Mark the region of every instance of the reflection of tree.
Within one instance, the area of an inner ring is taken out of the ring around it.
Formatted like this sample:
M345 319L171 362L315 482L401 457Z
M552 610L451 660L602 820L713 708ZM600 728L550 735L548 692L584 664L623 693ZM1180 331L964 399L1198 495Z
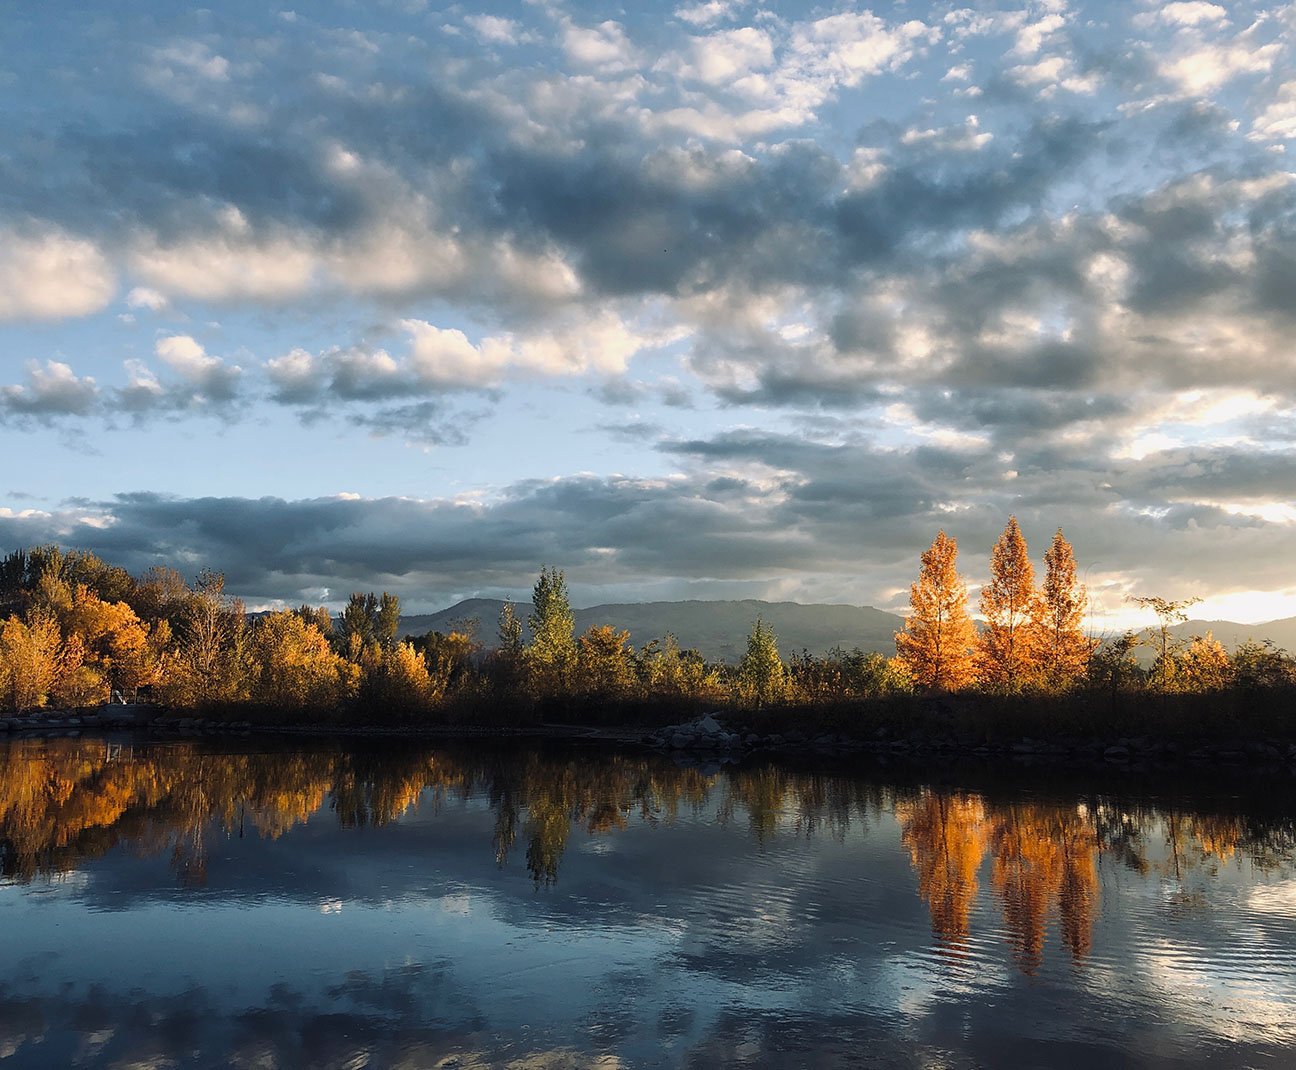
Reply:
M955 948L964 945L969 933L969 915L977 893L977 872L986 844L985 814L981 799L976 796L923 790L916 799L897 802L896 811L901 823L902 839L910 851L912 864L918 874L920 897L929 904L934 934Z
M1059 911L1063 938L1076 961L1081 961L1089 949L1097 895L1096 872L1096 840L1077 808L1032 804L1028 806L1010 805L992 813L995 862L992 882L1001 900L1005 924L1012 937L1018 961L1025 972L1033 973L1041 961L1048 915L1055 908Z
M1056 917L1062 942L1078 964L1089 952L1098 901L1098 858L1103 854L1137 872L1175 881L1197 866L1212 869L1242 855L1260 870L1289 872L1296 843L1296 825L1290 807L1277 806L1267 819L1218 806L1200 811L1095 796L1083 802L1031 800L1002 804L967 791L887 789L857 778L758 765L710 777L651 755L554 753L524 749L463 751L413 747L251 754L218 754L197 743L131 746L92 740L52 739L0 743L0 872L21 880L67 872L115 847L170 858L180 883L202 885L221 837L253 832L270 840L329 811L342 827L380 827L414 808L434 815L446 800L485 797L494 811L493 852L504 867L519 838L525 843L525 868L539 887L557 881L564 854L579 829L592 836L616 835L633 823L672 823L681 813L710 811L720 820L746 826L761 846L780 835L844 837L852 822L867 826L872 816L893 809L937 937L947 946L962 948L968 942L982 859L992 856L990 882L1021 968L1030 973L1042 962L1049 922Z

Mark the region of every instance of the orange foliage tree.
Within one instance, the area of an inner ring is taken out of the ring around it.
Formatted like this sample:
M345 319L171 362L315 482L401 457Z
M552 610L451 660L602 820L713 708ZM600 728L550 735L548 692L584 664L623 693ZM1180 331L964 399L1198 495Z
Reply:
M1010 516L1007 526L991 551L991 579L981 590L980 608L986 619L986 626L978 638L976 651L978 675L981 685L998 690L1017 691L1031 677L1036 665L1035 653L1032 648L1030 620L1035 598L1034 571L1027 553L1027 547L1015 517Z
M975 630L967 611L967 592L965 583L956 571L957 550L956 541L941 530L930 548L922 554L919 579L911 586L911 612L906 616L904 630L895 634L898 658L916 686L931 690L957 690L970 684L974 677L974 661L970 650L975 639Z
M1087 590L1077 581L1074 552L1059 528L1045 557L1046 575L1031 617L1040 672L1051 689L1062 689L1087 676L1090 657L1097 643L1085 635L1082 626L1087 604Z

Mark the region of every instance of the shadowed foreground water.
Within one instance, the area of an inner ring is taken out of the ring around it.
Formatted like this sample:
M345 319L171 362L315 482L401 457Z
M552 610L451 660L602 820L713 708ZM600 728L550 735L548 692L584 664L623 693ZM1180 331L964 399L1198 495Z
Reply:
M997 785L945 775L964 786L759 766L709 775L645 753L409 746L242 753L214 743L151 744L62 739L0 743L0 947L0 1066L257 1067L780 1065L982 1066L1289 1065L1296 1059L1296 823L1287 781L1261 787L1254 800L1184 784L1139 797L1126 785Z

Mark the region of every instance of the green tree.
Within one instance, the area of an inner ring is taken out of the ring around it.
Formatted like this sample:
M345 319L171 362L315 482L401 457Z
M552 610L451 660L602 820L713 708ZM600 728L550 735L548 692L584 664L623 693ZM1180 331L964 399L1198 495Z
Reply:
M759 616L748 637L746 651L739 665L739 682L744 698L754 701L759 707L782 696L784 684L784 668L778 651L777 638L771 628Z
M389 651L395 647L400 619L400 605L399 598L384 591L380 597L374 621L374 636L384 651Z
M377 597L372 593L353 592L341 615L339 638L342 649L352 661L358 661L361 657L375 641L376 621L378 610Z
M544 566L532 594L533 611L527 620L533 636L525 654L535 683L541 690L556 691L567 688L576 656L576 645L574 635L574 616L562 571Z
M1155 640L1158 651L1158 655L1153 674L1162 693L1171 690L1176 665L1171 648L1171 629L1174 625L1186 622L1188 618L1185 610L1201 601L1198 597L1175 601L1153 596L1128 596L1127 600L1154 612L1158 619L1158 627Z

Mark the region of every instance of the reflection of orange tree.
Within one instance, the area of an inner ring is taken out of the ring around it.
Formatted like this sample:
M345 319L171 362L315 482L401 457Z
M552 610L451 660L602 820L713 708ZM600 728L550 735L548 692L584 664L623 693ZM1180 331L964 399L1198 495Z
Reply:
M992 882L1001 900L1004 920L1012 938L1019 964L1026 973L1033 973L1040 963L1048 914L1055 908L1060 912L1063 938L1078 962L1089 950L1097 894L1096 873L1097 841L1078 811L1059 806L1033 804L1026 806L1011 805L992 813L994 854L995 860Z
M901 824L902 840L909 849L912 863L918 875L919 893L930 909L933 931L941 940L957 947L965 944L969 931L969 915L977 893L977 872L986 844L985 810L978 796L922 790L915 799L896 801L896 812Z
M1215 811L1197 814L1095 798L1087 805L1038 801L1003 806L966 792L890 790L853 778L759 766L710 777L649 755L557 755L534 751L461 752L418 748L271 754L217 754L191 743L133 748L89 740L50 739L0 744L0 857L6 874L23 879L69 871L119 845L138 853L169 854L183 883L203 882L212 834L278 836L330 806L342 826L383 825L416 806L435 813L444 801L484 792L495 812L494 851L501 866L521 836L528 870L538 885L554 882L575 829L594 835L614 835L636 818L651 825L711 806L722 822L743 814L761 845L777 834L844 836L851 823L893 808L937 937L956 948L967 944L981 861L988 852L994 861L990 880L1022 969L1034 970L1042 958L1048 919L1058 917L1063 942L1078 963L1089 951L1097 902L1097 861L1100 851L1140 873L1180 876L1188 866L1218 865L1243 852L1258 868L1288 870L1296 833L1290 818L1264 822Z

